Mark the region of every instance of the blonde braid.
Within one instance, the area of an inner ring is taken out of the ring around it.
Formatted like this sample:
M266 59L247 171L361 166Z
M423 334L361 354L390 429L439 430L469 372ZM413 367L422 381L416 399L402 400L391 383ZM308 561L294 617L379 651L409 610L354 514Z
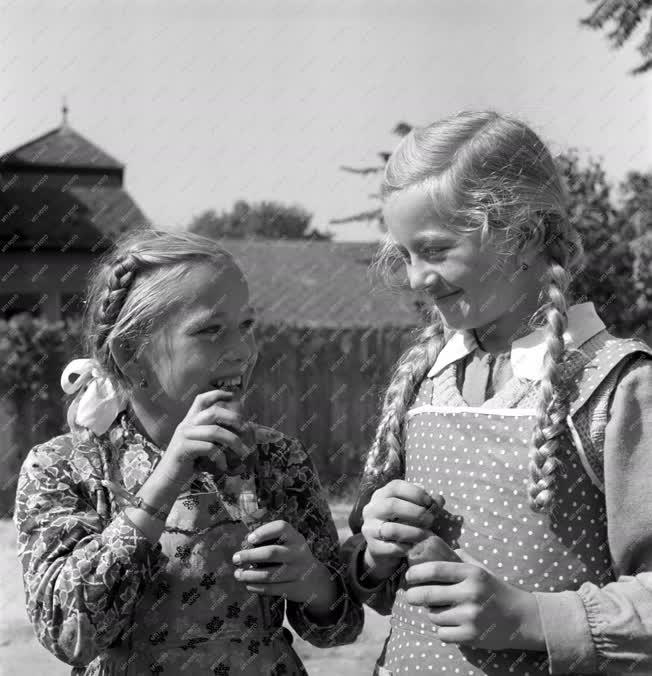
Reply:
M403 473L404 435L404 426L406 413L413 401L420 385L429 369L435 361L445 341L442 325L438 321L424 328L417 337L416 342L401 358L394 372L384 398L382 413L375 437L366 461L363 480L364 492L369 494L392 479L400 477Z
M115 371L113 375L119 378L120 372L111 355L109 343L107 339L119 316L135 277L141 266L141 261L135 253L127 253L114 263L109 273L107 287L96 314L96 331L94 336L95 348L96 353L104 364L111 365L111 370Z
M560 241L548 246L550 262L547 272L545 292L548 302L543 308L546 318L546 330L545 337L547 349L543 376L541 384L541 396L537 406L537 420L532 439L533 446L530 464L529 504L532 511L549 513L553 509L556 492L556 474L563 469L563 462L557 457L561 446L563 436L567 431L566 419L569 413L570 407L562 376L562 366L565 355L565 345L563 336L567 327L567 304L565 294L570 282L570 274L561 262L569 255Z

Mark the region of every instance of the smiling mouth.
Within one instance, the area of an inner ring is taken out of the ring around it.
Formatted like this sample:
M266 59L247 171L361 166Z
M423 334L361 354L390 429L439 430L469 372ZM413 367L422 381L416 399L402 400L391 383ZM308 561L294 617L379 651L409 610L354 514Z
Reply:
M432 297L434 301L438 301L449 298L458 294L463 293L459 290L451 293L436 297Z
M241 391L243 386L243 378L240 376L234 376L236 377L223 378L215 380L211 383L215 388L220 390L227 391L235 393Z

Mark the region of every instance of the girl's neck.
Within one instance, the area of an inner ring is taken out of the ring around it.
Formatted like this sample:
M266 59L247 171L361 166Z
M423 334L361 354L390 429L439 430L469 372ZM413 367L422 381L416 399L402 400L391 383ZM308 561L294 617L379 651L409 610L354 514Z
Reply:
M474 329L473 333L480 349L491 354L497 354L509 351L514 341L527 335L532 332L530 320L539 307L538 293L525 299L518 308L483 326Z
M132 398L129 405L128 414L132 423L137 431L155 446L163 451L166 449L172 435L169 429L170 425L167 419L159 415L153 416L145 405Z

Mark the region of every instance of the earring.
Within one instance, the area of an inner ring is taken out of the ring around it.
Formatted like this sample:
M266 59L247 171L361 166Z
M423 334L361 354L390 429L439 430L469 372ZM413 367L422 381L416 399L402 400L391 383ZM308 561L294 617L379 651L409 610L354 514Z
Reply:
M521 266L520 266L523 271L527 270L529 267L526 263L522 263Z
M147 380L144 378L146 377L142 377L139 383L139 387L142 389L146 388L147 386Z

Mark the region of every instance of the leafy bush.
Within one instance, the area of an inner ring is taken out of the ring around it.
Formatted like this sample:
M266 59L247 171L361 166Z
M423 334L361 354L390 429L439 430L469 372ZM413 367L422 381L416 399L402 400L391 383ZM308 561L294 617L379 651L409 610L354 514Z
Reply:
M81 327L79 320L70 320L55 322L21 313L6 321L0 319L0 387L4 392L5 397L11 394L23 395L30 394L43 401L49 400L52 395L50 384L58 381L67 359L78 347ZM61 393L60 389L54 396L59 397Z

